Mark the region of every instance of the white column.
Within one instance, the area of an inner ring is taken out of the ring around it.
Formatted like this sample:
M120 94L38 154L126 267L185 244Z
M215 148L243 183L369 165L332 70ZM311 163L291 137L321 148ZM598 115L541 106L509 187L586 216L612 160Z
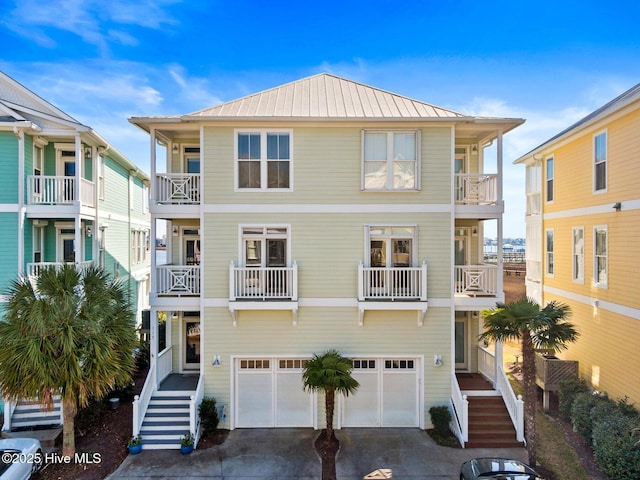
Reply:
M82 147L81 139L79 135L75 135L75 158L76 170L75 172L74 205L81 205L80 194L82 173L84 166L84 153Z

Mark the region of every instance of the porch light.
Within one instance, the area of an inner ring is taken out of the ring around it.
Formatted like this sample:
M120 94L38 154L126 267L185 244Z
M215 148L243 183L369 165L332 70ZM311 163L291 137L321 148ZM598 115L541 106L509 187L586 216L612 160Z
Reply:
M614 209L619 212L621 209L621 202L616 202L613 206Z
M216 367L220 367L221 365L221 360L220 355L216 354L213 358L212 366Z
M92 236L92 227L89 225L87 225L85 229L86 236L89 238L93 237Z
M435 354L434 357L434 366L442 366L443 363L441 354Z
M476 154L478 153L478 149L477 145L474 144L471 148L471 153L475 155Z
M179 152L179 148L178 144L173 144L172 150L174 154L180 153Z

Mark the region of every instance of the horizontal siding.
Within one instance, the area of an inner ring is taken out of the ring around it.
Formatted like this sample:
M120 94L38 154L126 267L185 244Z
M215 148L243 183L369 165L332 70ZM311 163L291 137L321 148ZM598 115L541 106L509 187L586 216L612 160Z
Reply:
M100 207L103 210L128 216L129 212L129 205L128 201L129 195L129 189L128 172L124 167L117 163L108 156L105 160L104 182L105 181L105 197Z
M637 349L640 342L640 325L638 320L609 312L601 308L595 309L590 305L579 303L563 297L546 294L545 300L558 300L568 304L571 308L573 313L571 320L579 330L580 336L577 341L569 345L568 350L559 354L562 359L578 360L580 376L586 379L595 389L608 393L610 397L616 399L629 398L630 403L640 404L640 384L637 380L640 376L640 360L638 360Z
M0 131L0 179L2 177L3 187L0 191L0 204L18 204L18 155L19 151L18 146L18 141L12 132L4 131Z
M228 297L228 269L231 261L237 262L239 253L239 224L276 224L291 225L291 260L298 262L299 280L299 296L304 297L336 297L355 298L357 294L357 269L359 262L364 261L366 254L364 240L365 224L418 225L417 239L418 243L418 262L426 261L428 270L428 296L451 297L450 273L451 257L451 231L450 216L446 214L434 214L417 216L413 214L274 214L205 214L202 247L206 266L205 279L205 297Z
M18 235L18 215L15 213L0 213L0 293L5 293L11 281L17 279L18 267L17 253Z
M451 130L447 128L422 128L422 139L421 190L417 192L361 192L361 127L328 128L294 127L293 132L293 192L280 193L270 192L249 193L245 192L234 192L234 129L229 127L206 127L205 132L203 170L207 183L205 187L205 202L210 204L231 203L264 203L266 198L271 203L313 204L318 203L423 203L449 204L451 196Z
M367 312L363 328L358 326L357 309L339 308L300 308L297 327L292 326L290 312L240 312L236 328L232 324L229 310L222 308L205 308L203 321L204 337L203 355L205 382L205 394L216 397L218 404L232 406L231 391L231 355L253 355L257 356L278 355L310 355L334 348L346 356L355 355L424 355L424 396L426 425L431 424L428 411L431 406L447 404L450 396L450 368L452 359L449 353L451 342L451 309L433 308L427 311L425 322L429 327L417 327L415 312ZM433 356L437 353L443 356L444 367L433 367ZM221 355L222 366L218 368L210 366L214 355ZM323 404L319 403L319 421L324 418ZM234 413L229 409L229 416Z

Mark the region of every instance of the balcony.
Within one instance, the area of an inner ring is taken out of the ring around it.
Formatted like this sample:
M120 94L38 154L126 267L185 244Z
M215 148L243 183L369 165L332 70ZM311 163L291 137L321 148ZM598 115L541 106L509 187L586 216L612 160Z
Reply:
M158 296L199 296L201 292L201 284L200 280L201 272L201 267L198 265L162 265L156 267L156 291Z
M498 176L495 174L455 174L455 203L461 205L495 205L497 202L497 196Z
M39 262L35 263L27 263L26 274L29 278L36 277L44 270L48 268L52 268L56 270L60 269L65 265L74 265L73 263L59 262ZM80 262L75 263L77 271L83 271L88 268L94 265L94 260Z
M200 204L201 193L201 179L200 174L166 173L156 174L155 183L155 195L157 204L170 205L196 205Z
M492 297L497 296L498 290L498 267L495 265L459 265L455 267L455 295L472 296L487 296Z
M81 179L79 192L76 192L76 177L62 176L53 176L33 175L28 177L28 194L27 203L30 205L73 205L79 197L81 204L91 207L95 207L95 184L89 180L85 179Z
M358 267L358 291L359 325L362 326L364 321L364 311L369 310L418 310L418 326L422 326L427 307L427 267L425 263L418 267L365 267L361 262Z
M297 301L297 283L298 269L295 261L291 267L241 267L235 266L232 261L230 268L230 301L243 300L256 300L265 301L288 300Z

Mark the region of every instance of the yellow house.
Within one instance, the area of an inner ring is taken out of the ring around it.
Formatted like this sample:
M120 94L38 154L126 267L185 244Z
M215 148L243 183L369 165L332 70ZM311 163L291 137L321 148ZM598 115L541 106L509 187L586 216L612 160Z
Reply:
M544 304L555 299L569 305L573 313L572 321L578 326L581 336L560 357L579 361L579 374L596 390L606 392L613 398L628 397L631 402L640 403L640 357L637 352L640 341L640 298L636 287L640 282L640 247L638 231L640 224L640 173L637 169L640 152L640 83L515 161L526 166L527 224L527 295Z
M145 448L178 448L177 437L188 429L198 436L197 407L204 395L216 397L225 428L289 427L323 428L323 400L302 390L301 372L311 355L335 348L351 359L360 387L355 395L338 400L336 426L427 428L431 423L429 408L447 404L456 413L460 441L469 441L466 400L454 374L484 372L497 385L495 354L478 344L479 312L503 299L501 264L484 264L482 239L486 221L492 223L502 241L502 135L524 122L520 119L472 117L328 74L320 74L183 116L135 117L129 121L150 134L152 232L167 231L166 264L153 257L150 303L151 307L152 366L147 384L134 406L133 434L143 434Z

